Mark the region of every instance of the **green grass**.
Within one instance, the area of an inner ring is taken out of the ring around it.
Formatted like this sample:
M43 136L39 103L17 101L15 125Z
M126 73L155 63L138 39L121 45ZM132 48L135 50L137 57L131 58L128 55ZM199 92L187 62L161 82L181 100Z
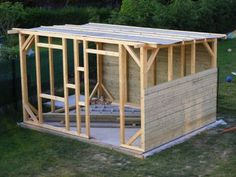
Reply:
M69 139L21 128L16 125L16 122L21 120L21 114L12 114L0 116L0 176L62 176L118 176L127 177L146 176L150 177L155 176L167 177L171 176L184 176L189 177L191 176L234 177L236 173L236 139L235 132L227 133L221 133L224 127L220 127L212 129L194 137L186 142L171 148L144 160L137 159L111 150L106 149ZM219 115L223 117L228 123L227 128L236 124L236 99L236 77L234 82L230 84L225 82L225 77L236 69L236 40L230 41L224 41L220 42L218 58L220 71L219 80L220 84L218 109L219 107ZM228 48L234 49L231 53L226 52Z

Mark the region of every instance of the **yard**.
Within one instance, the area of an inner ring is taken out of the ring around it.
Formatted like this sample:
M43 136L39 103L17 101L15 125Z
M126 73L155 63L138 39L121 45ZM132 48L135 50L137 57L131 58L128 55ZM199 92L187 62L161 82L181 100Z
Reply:
M186 142L164 151L145 160L138 159L118 153L114 151L69 139L29 130L18 127L15 122L21 121L22 114L18 113L5 114L0 116L0 176L94 176L150 176L187 176L215 176L213 177L235 176L236 172L236 139L235 132L227 133L222 133L222 129L236 125L236 80L231 83L225 83L225 77L233 71L236 71L236 40L219 41L218 59L219 73L219 83L218 118L223 118L229 125L216 128L205 132L191 139ZM232 49L232 53L227 51L228 47Z

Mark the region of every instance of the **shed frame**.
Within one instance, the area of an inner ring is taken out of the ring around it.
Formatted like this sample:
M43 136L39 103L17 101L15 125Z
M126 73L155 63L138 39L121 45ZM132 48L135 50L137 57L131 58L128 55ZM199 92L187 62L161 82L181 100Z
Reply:
M118 25L91 24L79 26L77 25L65 25L63 26L57 25L50 27L43 27L28 29L13 28L9 30L9 34L19 33L20 62L21 72L22 97L23 113L23 122L32 125L88 139L91 139L90 128L90 100L96 93L98 96L105 95L113 102L115 101L112 95L103 83L103 56L109 56L118 58L119 72L119 101L118 103L120 111L120 147L142 153L150 150L145 147L145 134L147 130L145 128L145 92L148 87L148 73L151 68L157 65L156 59L159 51L164 48L168 49L167 66L167 77L168 82L174 80L173 48L180 47L180 72L183 79L186 75L186 65L185 52L187 46L191 46L191 58L190 71L193 76L196 72L196 44L202 44L210 55L211 61L211 68L217 68L217 38L222 38L226 35L207 33L188 32L171 30L164 30L158 29L158 33L149 28L145 28L149 32L145 32L144 28L134 27L129 27ZM140 93L140 104L130 103L127 98L127 90L129 89L127 85L127 63L128 55L132 57L139 70L140 83L139 87ZM33 46L35 46L36 75L37 85L37 98L38 104L36 109L29 101L27 75L26 57L27 51ZM135 134L127 139L125 137L125 106L136 107L140 108L141 113L140 116L141 123L140 128ZM64 97L55 95L54 80L54 61L53 50L62 50L63 62L63 75ZM44 123L42 99L47 99L51 101L51 112L65 112L65 128L55 127ZM40 48L48 48L50 81L50 95L42 92L40 57ZM142 36L152 38L156 38L169 41L166 43L143 41L139 39L135 40L128 39L126 40L113 37L102 37L94 35L83 35L67 32L68 29L81 32L95 32L101 29L100 33L114 35L118 33L124 36L126 35L134 37ZM97 59L97 82L92 92L90 94L89 73L89 54L95 54ZM74 63L74 84L69 83L68 78L68 67L67 44L68 39L73 40ZM69 112L71 108L76 108L76 123L77 131L71 131L70 118ZM79 100L80 96L80 74L84 72L85 100L83 101ZM81 119L80 108L85 106L85 127L86 131L82 134L81 127ZM69 93L69 89L75 90L76 104L71 106L68 99ZM113 44L117 46L118 51L110 51L103 48L103 44ZM56 110L55 101L59 101L64 103L65 107ZM60 38L63 44L52 44L52 38ZM79 58L79 45L83 45L83 58ZM43 43L39 39L40 36L47 37L48 41ZM88 43L92 42L96 44L96 49L90 48ZM139 137L141 139L139 147L133 144ZM157 84L155 74L153 74L153 85ZM80 66L79 60L83 60L85 66ZM139 49L139 55L134 51ZM43 30L44 28L52 30Z

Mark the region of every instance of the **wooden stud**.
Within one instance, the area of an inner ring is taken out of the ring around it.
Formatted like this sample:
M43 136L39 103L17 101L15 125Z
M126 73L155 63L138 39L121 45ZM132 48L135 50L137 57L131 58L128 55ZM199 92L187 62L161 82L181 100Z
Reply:
M65 99L62 97L51 95L43 93L41 93L40 96L42 98L52 100L63 102L65 102Z
M169 46L168 49L168 81L174 80L173 79L173 46Z
M209 45L208 42L205 41L203 44L207 50L209 54L210 54L213 59L215 55L213 51Z
M42 112L43 112L42 105L42 100L41 96L40 96L42 92L41 81L41 72L40 55L40 50L38 46L37 45L38 41L39 43L39 36L35 36L35 49L36 65L36 77L37 87L37 91L38 107L38 115L39 123L41 124L43 123L43 119Z
M28 36L28 37L23 44L22 49L23 50L27 49L26 48L26 47L34 37L35 36L31 34L31 35Z
M73 43L74 51L74 67L75 83L75 97L76 97L75 101L76 107L75 106L76 110L76 119L77 133L80 134L81 134L81 115L79 101L80 103L80 74L78 70L77 69L79 66L79 45L78 41L74 39Z
M69 108L69 100L68 98L69 94L67 86L68 82L68 67L67 50L67 40L68 39L64 38L62 40L62 45L63 49L62 53L63 57L63 74L64 90L64 99L65 115L65 126L66 130L70 130L70 125Z
M217 38L213 40L215 41L213 42L212 43L212 50L214 54L214 56L212 56L212 62L211 66L212 68L217 67Z
M84 40L83 43L84 59L84 69L85 67L84 76L85 93L85 111L86 119L85 117L86 130L86 134L89 138L90 136L90 100L89 95L90 97L89 88L89 60L88 53L86 51L88 48L88 41Z
M120 43L119 48L119 55L120 53L119 60L119 90L120 104L119 108L120 106L120 144L125 144L125 106L125 84L124 65L124 61L126 56L125 55L125 50L124 48Z
M28 101L28 92L27 79L27 75L26 58L26 54L24 50L22 48L23 43L24 45L25 40L25 36L21 34L19 34L19 42L20 60L21 76L21 80L22 96L22 100L23 114L23 118L24 122L28 119L28 115L29 116L24 107Z
M98 93L98 97L101 97L103 93L102 94L102 90L101 86L103 77L102 74L102 66L103 68L102 64L103 56L98 54L97 55L97 76L98 90L97 88ZM97 50L102 50L103 47L101 43L96 43L96 46Z
M191 46L191 74L195 74L196 72L196 45L195 41L194 41Z
M111 94L102 83L101 86L101 87L107 96L109 97L110 101L112 101L113 103L114 99L113 96Z
M181 45L180 51L181 49L180 54L180 63L181 77L184 77L186 73L186 69L184 68L186 68L185 57L185 45Z
M49 55L49 68L50 84L50 94L53 95L55 94L54 81L54 64L53 53L53 49L51 48L48 49ZM51 112L54 112L55 110L55 101L53 100L51 100ZM52 38L50 37L48 37L48 43L51 44L52 42Z
M144 149L145 149L145 111L144 113L145 107L145 90L147 87L147 49L145 47L141 47L140 50L140 102L141 120L141 148Z

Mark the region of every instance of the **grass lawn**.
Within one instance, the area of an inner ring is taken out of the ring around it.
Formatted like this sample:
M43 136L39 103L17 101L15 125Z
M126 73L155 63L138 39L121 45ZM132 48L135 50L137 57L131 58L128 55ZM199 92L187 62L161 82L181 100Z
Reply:
M188 177L193 176L234 177L236 173L236 132L221 134L223 127L219 127L205 132L191 139L186 142L164 151L145 160L142 160L113 151L73 140L21 128L16 125L17 121L21 120L21 114L11 114L0 115L0 177L13 176L109 176L120 176L124 177L141 176L162 176L184 176ZM234 82L230 84L225 82L225 77L231 73L231 71L236 71L236 40L229 40L220 42L218 58L218 62L220 70L219 80L220 84L218 109L219 111L219 117L223 117L228 124L227 128L236 124L236 76ZM227 52L228 47L233 49L232 53Z

